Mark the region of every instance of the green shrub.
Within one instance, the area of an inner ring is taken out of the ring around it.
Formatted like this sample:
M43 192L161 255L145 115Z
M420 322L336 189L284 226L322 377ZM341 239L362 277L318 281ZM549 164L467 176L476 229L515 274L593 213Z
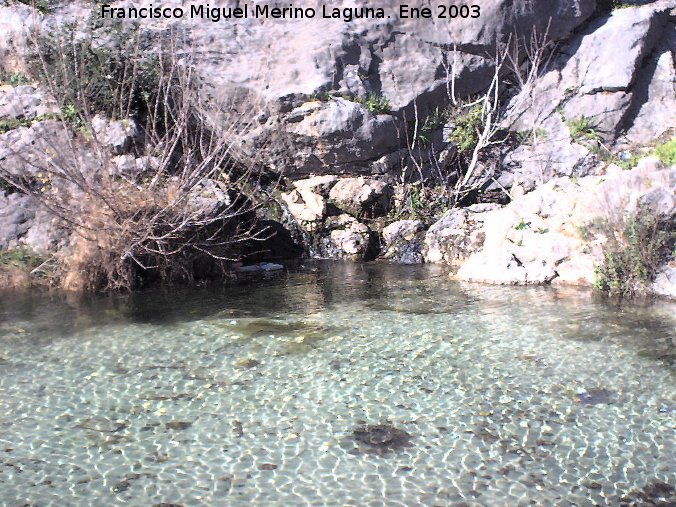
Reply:
M374 114L385 114L389 112L390 108L389 101L387 97L371 93L365 98L356 100L361 104L369 111Z
M23 126L30 126L30 122L25 120L19 119L9 118L11 119L4 119L0 120L0 134L3 134L9 131L19 128Z
M625 170L629 170L636 166L639 160L639 156L634 153L628 153L624 156L620 156L614 157L613 162L620 167Z
M443 109L435 108L425 119L419 127L417 134L417 141L424 145L431 143L431 136L433 132L443 127L449 119L450 113L449 109Z
M473 151L479 139L479 132L483 122L482 106L478 104L472 106L464 111L460 110L452 119L454 126L449 136L449 141L455 145L459 153L463 154Z
M664 164L668 165L672 165L676 164L676 138L672 138L671 140L660 145L655 148L655 154Z
M11 86L18 86L30 84L31 82L30 78L21 72L16 72L9 75L8 82Z
M673 234L658 221L656 217L647 212L639 212L629 217L621 224L614 225L607 221L603 225L602 230L608 238L603 255L603 263L595 268L595 276L594 285L598 290L611 296L623 297L630 296L646 292L648 286L654 278L657 269L661 261L667 252L673 248Z

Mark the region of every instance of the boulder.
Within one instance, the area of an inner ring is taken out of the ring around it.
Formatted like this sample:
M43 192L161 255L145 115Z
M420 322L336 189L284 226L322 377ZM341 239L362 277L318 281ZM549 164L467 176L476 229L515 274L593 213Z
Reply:
M670 263L665 265L659 270L651 287L652 292L657 295L663 297L676 300L676 261L672 260Z
M129 151L132 147L136 138L139 134L139 130L136 123L133 119L113 120L97 115L92 120L92 127L99 143L109 148L114 155L121 155Z
M324 231L318 239L318 255L323 258L342 259L356 261L373 259L376 254L376 245L375 236L365 224L358 222L354 217L345 214L335 217L329 217L326 222Z
M319 224L324 218L326 211L326 203L324 198L320 195L313 192L307 188L300 188L281 195L283 201L290 213L301 228L308 232L312 232L316 230Z
M33 225L36 212L35 205L29 197L18 193L7 194L0 192L0 249L14 248L18 245L17 241L28 232Z
M321 175L319 176L311 176L310 178L293 181L293 186L300 191L301 190L307 190L317 194L327 199L331 189L335 183L339 180L338 176L332 175Z
M382 234L384 243L382 257L389 260L404 264L415 264L423 262L422 248L423 240L425 236L423 223L419 220L400 220L388 225L383 229Z
M389 209L392 192L392 185L376 179L366 179L362 177L357 178L344 178L335 183L331 189L329 195L329 199L338 208L354 216L359 216L365 213L373 214L383 214Z
M495 204L479 204L464 208L455 208L447 212L442 218L432 225L426 233L422 251L425 262L446 264L457 268L473 253L477 251L483 246L484 236L482 229L484 213L499 207Z
M53 102L46 99L45 94L34 86L30 85L24 85L13 87L4 87L0 86L0 120L5 119L33 119L49 113L58 113L58 108Z

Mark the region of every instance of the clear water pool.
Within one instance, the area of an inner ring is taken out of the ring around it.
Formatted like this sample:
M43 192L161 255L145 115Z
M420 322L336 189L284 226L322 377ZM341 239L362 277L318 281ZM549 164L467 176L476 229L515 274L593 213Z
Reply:
M250 505L375 506L668 505L674 497L676 397L673 362L676 320L673 304L619 306L594 300L588 293L527 288L502 288L454 283L440 269L373 264L309 263L286 274L235 287L149 292L83 301L73 297L0 295L0 505L148 506L166 504L191 506ZM380 424L410 434L408 445L372 445L354 438L359 429Z

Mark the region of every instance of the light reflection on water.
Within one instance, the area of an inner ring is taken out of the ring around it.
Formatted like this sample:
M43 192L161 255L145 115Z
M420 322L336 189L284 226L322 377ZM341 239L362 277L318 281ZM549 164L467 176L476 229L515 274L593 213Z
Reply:
M287 274L231 287L150 291L137 294L85 300L59 295L35 297L0 295L0 494L1 505L150 505L162 503L201 505L610 505L673 500L674 428L674 305L666 304L620 306L592 299L586 292L525 288L505 288L453 283L438 268L376 264L309 263ZM388 423L412 435L411 446L378 454L353 439L353 431L364 424Z

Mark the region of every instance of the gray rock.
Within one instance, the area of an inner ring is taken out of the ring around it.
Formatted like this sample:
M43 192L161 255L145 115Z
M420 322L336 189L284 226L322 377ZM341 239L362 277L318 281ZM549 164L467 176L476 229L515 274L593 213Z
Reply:
M120 155L128 152L133 145L135 139L139 134L138 127L133 119L115 120L111 120L98 115L92 119L92 127L97 138L97 141L111 149L112 153L116 155Z
M41 173L46 176L47 169L54 167L50 162L56 160L56 166L72 167L74 154L68 150L72 145L70 141L70 134L61 122L54 120L48 120L35 123L30 127L21 127L0 135L0 170L5 172L14 177L22 177Z
M423 222L419 220L402 220L393 223L384 228L382 232L384 243L383 253L380 255L385 259L391 260L405 264L415 264L423 262L422 248L425 235Z
M44 254L57 251L67 245L70 233L66 224L48 210L38 208L31 226L20 240L21 244L27 245L31 249L36 252Z
M372 259L375 255L375 236L368 227L347 214L336 217L329 217L325 225L325 230L323 234L318 240L318 254L322 257L326 258L351 260L355 261Z
M484 213L500 207L494 204L484 204L482 205L475 205L468 208L455 208L449 211L439 220L429 228L424 238L423 253L425 262L446 264L451 266L458 267L473 253L477 251L483 246L484 234L482 230L483 218Z
M676 110L676 65L673 58L676 53L676 27L672 22L665 31L665 35L654 56L650 58L638 74L635 86L636 92L636 98L624 121L623 127L628 125L627 139L632 143L641 144L649 143L662 135L674 126L673 117Z
M385 158L403 148L406 125L402 117L412 118L414 102L420 114L447 102L448 66L452 52L456 57L456 92L459 97L465 97L486 87L492 75L492 57L496 44L503 43L515 32L525 42L533 31L544 32L551 19L550 36L554 39L565 38L594 12L595 1L538 0L524 4L507 0L487 0L480 3L481 15L455 23L449 20L411 19L400 16L400 2L385 0L377 5L385 11L385 19L354 19L348 23L315 19L272 20L246 19L215 23L198 20L181 20L178 32L190 34L199 71L215 101L232 95L233 90L249 90L248 100L232 102L233 107L257 117L258 127L237 139L245 153L263 155L269 167L294 175L327 172L352 175L382 173L384 164L373 163L379 159L391 166L398 161ZM321 103L309 101L310 97L334 90L363 98L372 93L386 98L395 116L371 114L361 104L338 98ZM31 10L22 4L0 7L3 31L20 46L26 42L22 36L24 25L32 23ZM85 2L58 3L43 22L54 28L74 21L84 28L91 7ZM130 134L124 124L104 129L115 154L124 153L128 148ZM139 23L150 40L167 30L166 21L144 20ZM302 7L314 7L321 16L322 1L311 0ZM0 53L11 55L9 40L0 43ZM95 34L105 44L107 35L105 26ZM331 6L341 7L354 6L345 0Z
M281 197L289 212L301 228L308 232L315 231L326 214L326 200L320 195L315 193L307 187L302 187L287 193L282 193Z
M659 296L672 299L676 299L676 262L672 261L671 263L664 266L659 270L651 287L653 293Z
M392 186L385 182L375 179L368 179L361 177L356 178L345 178L340 180L334 184L329 193L329 200L340 209L354 216L358 216L363 213L378 214L386 213L389 208L392 191Z
M635 168L627 171L611 165L602 176L587 176L574 180L567 178L555 178L513 201L509 205L483 214L481 230L485 237L482 249L470 255L457 272L457 277L463 280L501 284L562 284L591 286L594 280L595 266L603 262L603 255L607 242L608 226L621 231L625 228L624 218L631 216L639 209L649 209L665 220L674 220L673 192L676 176L674 169L667 169L652 156L641 160Z
M322 175L320 176L313 176L309 178L293 181L293 186L300 191L303 190L308 190L321 196L327 198L332 187L340 179L334 175Z
M610 16L595 21L581 34L569 42L551 64L551 70L539 79L532 90L525 90L512 101L514 113L518 118L514 125L515 130L525 131L532 128L547 127L546 120L558 114L556 110L562 110L565 119L572 120L585 116L591 119L599 135L608 141L613 141L624 127L626 117L631 107L637 107L634 102L644 100L645 91L635 89L639 72L662 38L672 37L673 24L669 23L669 13L672 3L668 1L659 1L642 6L614 10Z
M29 197L18 193L6 194L0 192L0 249L14 248L18 245L17 240L25 235L33 225L36 211L35 206Z
M39 116L51 113L58 113L58 107L51 101L47 100L43 92L37 89L33 86L25 85L20 86L10 87L3 90L4 87L0 87L0 119L33 119Z

